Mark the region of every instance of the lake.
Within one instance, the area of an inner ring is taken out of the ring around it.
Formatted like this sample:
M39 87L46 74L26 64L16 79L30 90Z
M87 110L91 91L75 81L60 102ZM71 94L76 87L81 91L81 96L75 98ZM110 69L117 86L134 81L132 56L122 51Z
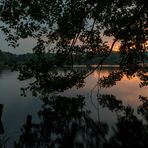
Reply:
M129 80L125 75L121 81L117 82L115 86L108 88L102 88L97 85L98 78L108 75L111 70L112 69L104 68L100 74L99 70L95 70L90 76L86 78L85 82L85 86L79 89L74 87L62 93L59 93L58 95L70 97L74 97L77 95L83 95L85 98L85 109L90 111L89 117L93 119L96 123L99 119L100 122L108 123L109 127L114 126L117 121L117 112L111 111L105 106L100 105L98 102L99 95L106 94L110 95L115 96L117 100L121 100L125 106L131 106L134 110L135 114L141 118L136 112L137 108L143 103L139 100L139 96L144 96L144 97L148 96L148 90L147 92L148 87L139 88L140 81L137 76ZM0 104L3 104L4 106L2 114L2 122L4 129L4 134L1 134L1 138L9 138L6 144L6 147L12 147L14 141L18 141L21 131L22 126L26 123L27 114L32 115L32 122L36 123L39 121L38 112L40 110L43 103L39 98L31 96L31 93L27 92L27 98L20 95L21 93L20 88L26 86L29 82L29 80L24 82L17 79L18 73L16 72L11 72L11 70L0 70ZM110 128L110 132L112 135L112 131Z

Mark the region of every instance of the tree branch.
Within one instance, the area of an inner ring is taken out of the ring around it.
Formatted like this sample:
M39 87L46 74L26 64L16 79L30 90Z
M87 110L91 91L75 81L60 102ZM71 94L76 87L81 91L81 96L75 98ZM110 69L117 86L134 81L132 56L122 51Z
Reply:
M88 77L90 75L97 69L100 67L100 64L101 66L106 59L111 53L113 49L115 44L118 40L118 38L116 38L112 44L112 45L108 53L99 63L96 67L91 70L91 72L90 72L84 76L84 78Z

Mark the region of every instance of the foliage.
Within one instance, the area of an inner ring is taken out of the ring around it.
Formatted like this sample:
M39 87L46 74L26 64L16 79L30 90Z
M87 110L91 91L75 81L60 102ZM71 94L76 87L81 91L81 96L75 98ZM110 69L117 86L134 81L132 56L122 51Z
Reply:
M90 147L99 148L99 147L106 148L119 148L117 147L128 148L132 147L139 148L145 148L148 143L147 139L148 137L148 121L147 114L148 108L147 98L142 96L138 98L143 102L138 108L137 112L139 116L136 115L134 109L129 106L124 106L121 101L117 100L115 96L111 95L102 95L102 100L99 96L98 101L100 106L108 108L112 112L116 113L117 119L115 124L112 128L114 133L109 134L110 127L108 123L104 123L99 120L95 121L90 117L91 111L86 110L84 100L85 98L82 96L73 97L73 98L61 96L54 96L49 99L45 98L42 99L44 103L40 110L39 110L38 114L40 118L39 122L35 123L30 122L26 122L21 131L21 135L19 141L15 143L15 147L21 148L22 147L33 148L42 147L49 148L47 147L56 148L54 147L61 148L68 147L75 148L84 147L92 148ZM142 119L138 117L143 117Z
M101 133L97 125L88 115L89 115L89 111L86 111L84 108L85 105L83 96L78 96L74 98L63 97L59 96L55 96L49 99L45 98L42 100L44 100L44 104L39 112L39 114L41 122L38 124L33 124L31 123L28 128L27 130L27 123L24 127L22 131L22 134L18 143L14 143L18 147L24 147L22 146L35 148L38 147L61 147L59 148L69 147L73 148L74 147L81 146L81 147L86 145L89 147L95 147L101 143L101 141L100 137L104 138L103 137L104 132ZM79 132L83 134L85 142L86 143L80 143L79 141L75 139L77 134L79 134ZM102 123L102 128L105 127ZM95 137L92 139L90 138Z
M41 81L38 84L44 86L40 83L45 75L45 74L53 68L53 66L62 67L65 63L67 61L70 70L74 71L73 68L74 60L78 61L77 57L82 57L85 55L89 58L93 58L93 55L98 55L100 59L96 68L105 61L106 57L110 55L116 42L120 41L119 49L121 57L120 67L123 73L130 77L140 70L144 76L145 84L147 84L147 75L146 75L143 67L138 65L143 65L147 49L146 44L148 36L147 31L147 19L148 9L146 0L138 1L140 0L111 0L113 1L105 0L66 0L35 0L37 1L29 0L1 0L0 5L0 20L3 22L0 28L6 35L6 40L14 47L18 46L17 41L21 38L35 38L37 41L37 45L32 49L37 56L37 60L25 65L21 66L21 78L23 79L30 78L32 75L37 81ZM107 43L103 39L102 34L113 39L112 45L109 47ZM52 53L56 53L55 57L47 60L45 55L47 52ZM84 73L83 78L87 77L90 74ZM59 77L68 77L62 75Z
M83 136L84 140L88 147L102 147L106 148L111 147L115 147L127 148L132 147L139 148L148 145L147 140L148 136L147 109L147 99L144 97L139 97L143 103L138 109L138 114L144 117L145 122L137 118L134 114L134 110L130 107L123 106L122 102L118 100L112 95L99 95L98 100L101 106L106 107L113 112L117 113L118 119L114 133L109 139L106 139L106 134L108 130L107 124L99 123L94 122L89 116L88 112L83 109L84 105L84 99L81 95L76 98L70 98L58 96L53 96L49 98L49 94L56 92L61 92L75 86L78 88L83 86L85 78L90 75L93 71L102 65L106 59L111 54L116 43L120 41L119 49L120 59L120 68L116 71L110 73L108 77L100 80L102 86L107 87L115 85L117 81L121 80L124 74L129 78L131 78L136 75L141 79L141 86L146 86L148 82L147 67L144 63L147 58L147 52L148 48L146 44L148 37L148 13L147 0L0 0L0 13L1 29L6 35L6 39L10 46L17 47L19 38L32 38L36 39L37 43L33 50L35 57L22 64L19 68L20 74L18 79L23 80L33 78L34 82L30 83L30 85L22 89L25 96L25 91L29 89L35 96L41 93L44 97L43 101L45 103L39 114L41 121L39 124L31 124L28 129L24 126L20 140L16 145L18 147L73 147L73 141L79 130ZM97 66L95 68L79 71L73 67L75 60L78 64L83 59L92 59L96 56L98 56ZM112 40L110 47L103 37L110 37ZM80 147L85 146L80 144L75 147ZM47 54L53 54L53 57L48 56ZM67 63L67 69L63 68Z

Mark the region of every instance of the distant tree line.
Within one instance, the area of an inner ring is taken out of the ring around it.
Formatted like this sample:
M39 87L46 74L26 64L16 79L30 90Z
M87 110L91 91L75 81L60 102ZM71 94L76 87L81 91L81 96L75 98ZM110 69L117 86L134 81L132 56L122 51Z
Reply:
M29 53L18 55L12 53L6 52L0 50L0 65L6 65L11 66L21 64L23 64L27 62L32 59L36 59L36 55L33 53ZM74 57L74 59L78 59L74 61L74 64L78 65L87 64L85 65L90 64L97 64L100 59L101 61L101 57L98 55L90 55L91 57L87 56L89 55L85 55L82 57L78 58L76 54ZM120 63L121 59L121 58L118 52L114 52L104 61L104 65L116 65ZM47 60L48 59L54 58L54 55L56 54L47 53L46 56ZM148 58L145 58L145 63L148 63ZM148 56L148 54L147 52L145 57ZM65 64L70 64L67 62L65 62Z

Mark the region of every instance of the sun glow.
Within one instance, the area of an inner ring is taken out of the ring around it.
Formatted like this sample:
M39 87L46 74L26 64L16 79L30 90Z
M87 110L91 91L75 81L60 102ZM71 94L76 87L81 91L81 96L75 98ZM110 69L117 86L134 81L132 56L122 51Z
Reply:
M129 105L129 104L134 107L139 106L141 103L139 99L138 99L140 94L144 96L146 96L148 95L147 88L148 88L147 86L140 88L139 85L141 81L140 81L139 77L135 76L130 79L125 76L125 74L121 80L122 81L118 81L117 80L116 85L113 86L108 88L101 88L100 91L103 94L111 94L115 95L117 99L119 99L123 101L124 105ZM108 76L111 71L106 70L102 70L101 73L97 70L96 69L92 75L92 77L91 82L95 84L99 77ZM91 85L91 83L87 84L90 85Z

